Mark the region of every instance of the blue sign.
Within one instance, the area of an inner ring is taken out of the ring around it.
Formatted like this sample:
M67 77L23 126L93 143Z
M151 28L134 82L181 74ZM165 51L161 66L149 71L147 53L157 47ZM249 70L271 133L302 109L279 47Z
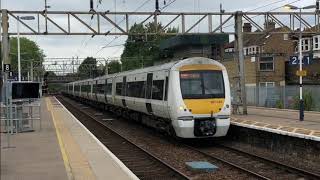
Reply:
M289 65L290 65L294 66L299 65L300 61L298 56L290 56ZM302 65L310 65L312 62L312 56L303 56L302 63Z

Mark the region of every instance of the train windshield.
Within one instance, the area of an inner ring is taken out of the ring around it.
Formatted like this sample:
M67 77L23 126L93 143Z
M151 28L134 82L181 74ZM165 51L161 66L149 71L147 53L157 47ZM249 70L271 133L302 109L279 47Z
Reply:
M203 71L184 71L180 72L180 83L183 99L195 99L216 98L225 98L224 83L223 78L222 71L209 70L205 70Z

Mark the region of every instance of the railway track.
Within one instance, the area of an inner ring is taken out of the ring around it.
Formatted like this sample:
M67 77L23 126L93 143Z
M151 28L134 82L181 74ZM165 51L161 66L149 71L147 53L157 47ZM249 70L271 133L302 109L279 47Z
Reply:
M209 159L213 159L221 162L247 174L257 179L320 179L320 175L301 169L283 164L273 160L271 160L252 154L220 144L215 144L209 147L201 147L192 145L180 144L180 145L192 150L198 153L203 155ZM91 119L93 119L104 127L105 125L99 121L97 117L93 116L94 112L82 112ZM131 170L131 167L127 163L131 163L135 161L131 161L127 162L121 159L121 155L118 159L122 160ZM189 178L183 174L182 180L184 178L188 179ZM170 179L170 178L164 177L159 176L159 178ZM117 149L122 149L122 147L118 145ZM144 170L148 171L152 171L152 168ZM119 143L119 141L114 141L115 144ZM179 175L184 173L178 171ZM106 146L111 150L112 150L107 144ZM73 114L74 112L67 107ZM116 133L120 136L121 133ZM173 179L179 179L181 178L172 178ZM159 158L152 156L156 159ZM69 106L74 106L73 104ZM73 108L78 108L77 106ZM104 144L106 142L102 141ZM115 153L117 157L119 156ZM132 156L129 157L132 158Z
M140 179L178 179L176 180L185 179L191 179L184 174L160 159L156 157L147 151L143 149L136 145L132 142L115 131L109 128L102 123L95 119L96 118L85 112L80 110L67 100L60 96L57 96L58 100L63 103L70 112L75 115L80 122L89 130L113 153Z
M206 156L226 163L230 165L240 169L255 176L260 179L316 179L320 179L320 175L312 172L291 166L269 159L236 149L226 146L219 144L215 144L215 146L201 148L193 146L187 146L190 148Z

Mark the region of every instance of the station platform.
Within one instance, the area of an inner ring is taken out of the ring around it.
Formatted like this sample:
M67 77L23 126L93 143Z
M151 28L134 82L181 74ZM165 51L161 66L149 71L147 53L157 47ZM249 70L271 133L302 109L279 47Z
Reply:
M79 179L83 180L108 179L121 180L134 179L138 179L132 172L88 131L55 97L44 97L41 101L41 116L42 126L41 130L36 128L34 132L21 133L10 135L10 144L8 147L8 141L7 134L1 132L1 179L11 180L22 179L26 180L43 179L75 180Z
M235 125L259 130L268 131L274 133L286 135L301 138L309 139L317 141L320 141L320 112L305 111L305 116L304 121L299 121L299 111L295 110L284 109L268 108L248 106L248 115L231 115L231 124Z

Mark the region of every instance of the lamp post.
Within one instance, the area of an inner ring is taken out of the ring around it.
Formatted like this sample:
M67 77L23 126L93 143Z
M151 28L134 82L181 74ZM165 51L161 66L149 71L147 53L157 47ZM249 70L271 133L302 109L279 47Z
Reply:
M23 16L21 17L17 16L17 43L18 59L18 81L21 81L21 61L20 46L20 19L23 20L33 20L35 19L34 16Z
M302 69L302 62L303 58L302 51L302 21L301 23L302 15L302 10L305 9L310 9L317 8L317 6L316 5L312 5L303 7L299 7L291 5L288 4L288 5L283 6L287 9L295 10L299 10L300 23L299 28L299 70L301 73ZM300 92L299 99L299 109L300 111L299 116L299 120L302 121L304 120L304 108L303 91L303 86L302 75L300 72L299 79L299 94Z

